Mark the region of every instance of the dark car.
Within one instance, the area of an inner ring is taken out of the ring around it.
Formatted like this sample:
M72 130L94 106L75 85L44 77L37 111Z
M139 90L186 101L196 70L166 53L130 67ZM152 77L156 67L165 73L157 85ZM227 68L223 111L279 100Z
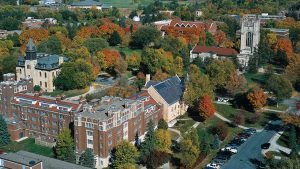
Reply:
M245 129L243 132L243 133L254 134L257 132L256 129L252 128L248 128L250 129Z
M211 162L219 165L224 165L226 162L226 160L216 158Z
M271 144L269 143L265 143L261 145L261 148L264 149L268 149L269 148Z

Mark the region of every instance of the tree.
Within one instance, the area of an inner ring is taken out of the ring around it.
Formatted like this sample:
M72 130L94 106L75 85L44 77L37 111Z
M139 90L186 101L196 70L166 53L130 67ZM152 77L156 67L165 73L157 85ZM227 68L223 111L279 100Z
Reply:
M201 129L199 128L197 132L198 138L199 136L200 146L199 145L201 152L203 152L207 154L208 154L211 148L210 143L211 143L210 139L211 141L210 137L211 139L211 134L208 133L206 129Z
M143 47L151 45L151 43L153 43L159 39L160 39L161 35L161 32L159 31L154 27L141 27L133 34L132 39L131 45L138 48L143 48Z
M106 40L101 38L88 38L88 39L84 41L83 45L87 48L88 48L89 52L93 54L97 53L96 52L108 47L109 46Z
M167 130L168 128L168 124L164 119L160 119L158 123L158 129L160 129Z
M283 76L272 74L266 81L266 82L265 86L266 90L271 91L275 94L277 100L280 101L282 100L290 97L292 93L292 86L290 82L285 78Z
M168 74L163 72L159 69L158 69L152 78L152 80L157 81L161 81L167 79L169 77Z
M70 129L66 128L62 128L64 129L59 133L58 138L55 149L56 156L58 159L70 162L75 163L76 160L74 148L74 141L71 136L71 132Z
M289 147L291 150L290 156L293 158L297 158L298 154L297 138L296 134L296 130L294 125L292 125L289 132Z
M213 138L212 147L214 149L219 149L220 145L220 140L218 135L216 133Z
M252 107L253 110L256 111L260 109L265 105L267 100L267 96L264 94L263 90L259 88L260 89L253 89L255 90L247 94L247 98Z
M32 38L35 45L40 45L38 44L44 40L48 39L49 31L45 29L41 29L33 28L35 29L30 29L22 31L22 32L19 37L19 38L21 45L21 52L25 52L27 43L28 43L29 38Z
M234 96L235 94L245 91L247 81L246 80L244 76L243 75L239 75L237 71L235 71L230 75L229 80L225 86L225 88L227 91L229 93Z
M139 149L141 144L141 141L139 137L138 132L136 132L135 139L135 143L134 144L137 149Z
M94 78L92 69L92 65L83 60L78 60L75 62L67 62L62 65L61 71L59 75L54 79L54 85L59 89L65 90L80 89L84 88L90 84L93 80Z
M0 146L7 145L9 142L10 144L10 135L7 128L7 125L2 115L0 115Z
M101 69L103 70L108 69L114 70L114 67L117 62L121 57L120 53L118 51L114 50L107 49L103 49L103 50L97 52L96 57Z
M212 34L210 32L206 31L205 34L206 32L206 41L205 42L206 46L213 46L215 43L214 38Z
M33 89L33 90L37 92L41 91L41 87L39 85L35 85Z
M109 44L112 46L117 46L115 45L121 44L122 40L118 32L116 31L114 31L109 40Z
M161 129L158 129L160 130L155 131L155 150L159 151L160 152L171 153L171 146L172 142L171 141L171 136L169 132L169 131Z
M147 159L147 163L146 167L149 169L155 169L168 162L171 156L169 153L158 151L156 150L154 151L149 155Z
M154 125L152 121L151 120L148 124L147 128L147 132L145 136L145 137L144 141L145 140L141 145L140 154L141 162L143 163L147 163L147 158L150 154L152 152L155 150L155 142L156 142L155 140Z
M207 71L207 73L210 78L211 83L218 89L222 89L225 88L226 85L230 78L230 77L235 70L236 68L234 64L231 60L212 60L214 61L210 62L206 69Z
M62 45L58 38L55 36L51 36L49 39L45 40L42 41L38 46L38 51L43 53L52 54L61 54L62 52Z
M233 122L234 122L234 124L240 125L244 124L245 120L245 117L243 112L238 112L240 113L235 114Z
M297 115L290 113L283 113L285 114L281 114L280 117L285 124L291 124L297 126L299 129L300 125L300 117Z
M223 121L219 123L215 126L211 128L212 135L213 133L214 135L217 134L222 142L227 136L228 134L228 125L224 122Z
M215 108L213 104L209 95L205 94L204 94L199 104L199 109L198 107L200 115L200 116L204 118L205 119L209 118L213 116L215 112Z
M79 164L86 167L94 168L95 166L95 157L93 153L93 150L89 148L87 148L80 156L79 160Z
M193 144L192 140L188 139L183 139L179 144L179 152L176 156L179 158L181 164L186 167L190 167L195 163L197 159L199 154L199 150L197 146Z
M193 64L189 66L189 74L188 72L189 78L187 82L186 80L186 92L185 92L183 97L186 104L187 104L190 106L195 106L198 102L199 104L199 98L200 98L205 94L207 94L212 97L213 95L213 86L211 85L209 80L207 76L200 73L199 69L195 64L194 66Z
M127 141L121 141L117 146L115 152L113 156L114 158L112 162L112 167L117 169L122 167L124 168L123 164L130 164L134 165L138 156L138 152L136 148L132 144Z

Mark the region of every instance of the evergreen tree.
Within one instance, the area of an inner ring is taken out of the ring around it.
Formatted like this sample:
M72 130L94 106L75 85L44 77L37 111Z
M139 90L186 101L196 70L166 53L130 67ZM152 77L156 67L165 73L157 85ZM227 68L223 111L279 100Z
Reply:
M206 31L205 34L206 32L206 42L205 40L206 46L213 46L215 43L213 36L210 32Z
M109 44L112 46L115 46L121 43L122 41L122 40L118 32L116 31L114 31L111 36L109 40Z
M74 163L76 162L76 159L74 149L74 142L72 137L71 136L71 132L68 128L64 128L58 136L58 140L57 141L55 150L56 156L58 159Z
M79 159L79 164L86 167L94 168L95 166L95 159L92 149L88 148L87 148L84 153L82 153Z
M154 152L155 146L155 140L154 125L152 121L151 120L148 124L147 131L147 133L145 137L145 141L143 142L141 146L140 153L141 162L145 163L146 161L147 155L148 157L153 150Z
M212 144L212 148L214 149L218 149L220 145L220 140L218 135L214 135L213 141Z
M158 129L160 129L167 130L168 128L168 124L164 119L160 119L158 123Z
M3 117L2 116L1 114L0 116L0 146L3 145L5 145L9 143L10 141L10 136L7 129L7 125Z
M199 139L200 143L200 150L205 153L209 153L210 149L210 140L209 140L211 136L207 131L203 129L199 129L197 134L198 134Z
M140 147L140 143L141 145L139 137L138 132L136 132L135 139L135 144L134 144L137 149L141 148Z
M294 125L292 125L290 130L289 139L289 145L291 149L291 151L290 156L294 158L295 157L297 157L298 152L297 143L296 130Z

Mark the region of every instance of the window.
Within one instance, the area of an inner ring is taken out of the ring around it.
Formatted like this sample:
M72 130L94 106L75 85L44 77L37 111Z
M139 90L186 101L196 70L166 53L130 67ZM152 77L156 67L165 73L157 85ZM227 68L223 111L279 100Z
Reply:
M27 65L27 69L31 69L31 66L29 65Z
M45 74L45 78L47 78L47 73L45 71L44 76Z
M87 121L86 126L88 128L93 128L94 127L92 123L88 123Z
M42 88L42 81L40 81L40 85Z
M249 47L253 47L253 43L252 45L253 39L253 34L250 32L249 31L246 35L246 46Z
M47 82L45 82L45 87L47 87Z
M93 140L88 139L88 144L93 144Z
M42 75L42 74L43 73L39 72L41 78Z
M0 159L0 167L3 167L4 165L4 160L2 159Z
M112 132L111 131L108 133L108 137L111 137L112 136Z
M36 122L37 120L37 118L33 117L32 116L32 121Z
M112 143L111 139L110 141L109 139L108 145L110 146Z
M89 136L93 136L93 132L91 131L87 131L87 135Z

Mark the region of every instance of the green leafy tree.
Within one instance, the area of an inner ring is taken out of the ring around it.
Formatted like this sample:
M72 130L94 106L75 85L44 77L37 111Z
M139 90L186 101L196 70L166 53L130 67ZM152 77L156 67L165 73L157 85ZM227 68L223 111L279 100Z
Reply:
M209 32L207 31L205 32L206 36L206 41L205 42L206 46L213 46L215 43L214 38L212 34Z
M271 91L274 93L278 101L280 101L282 100L290 97L292 93L292 89L293 89L291 84L289 80L288 80L284 77L280 75L272 74L266 81L266 82L265 86L266 90Z
M52 54L61 54L62 52L62 45L59 39L55 36L51 36L50 38L41 42L38 46L38 51L43 53Z
M200 148L201 152L208 153L209 153L210 149L211 149L210 145L210 141L211 135L204 129L198 129L197 135L198 135L200 143Z
M4 145L8 145L6 144L10 143L10 136L8 132L7 125L2 115L0 115L0 146Z
M112 162L112 167L117 169L125 167L122 165L126 164L129 164L134 165L138 156L138 152L135 146L130 143L126 141L122 141L117 145L116 150L113 156L114 156L114 158Z
M54 79L54 84L58 89L67 90L76 89L80 89L90 85L94 78L91 64L90 64L83 60L78 60L75 62L67 62L62 65L61 71L59 75Z
M171 156L169 153L158 151L156 150L154 151L148 156L147 161L147 166L146 164L147 169L155 169L168 162Z
M109 40L109 44L112 46L117 46L115 45L121 44L122 40L121 37L117 31L114 31L111 36Z
M37 92L41 91L41 87L39 85L35 85L33 89L35 89L33 90Z
M231 75L235 70L236 69L235 66L231 60L214 60L207 66L206 70L211 82L217 89L224 89Z
M131 45L138 48L142 48L146 46L148 46L155 42L159 39L161 38L161 32L159 31L154 27L141 27L133 34L132 39Z
M199 154L199 150L197 146L193 144L193 141L189 139L183 139L179 144L179 153L175 156L180 159L180 163L185 167L192 167L194 163L195 163L197 159Z
M168 128L168 124L164 119L160 119L158 123L158 129L160 129L167 130Z
M214 149L218 149L220 146L220 140L218 135L214 135L213 141L212 144L212 148Z
M109 46L106 40L102 38L88 38L88 39L84 41L83 45L87 48L88 48L88 49L91 54L95 54L96 52L101 50L102 49L107 48Z
M56 156L58 159L70 162L75 163L76 160L74 148L74 141L72 137L71 138L71 133L70 129L66 128L64 128L58 136L58 138L55 149Z
M95 166L95 157L93 153L93 150L89 148L87 148L81 155L79 159L79 164L86 167L94 168Z
M141 142L139 138L138 131L135 136L135 144L134 144L137 149L139 149L140 148Z
M210 82L207 75L201 74L199 69L195 64L194 66L193 64L189 66L189 74L188 72L189 77L188 81L186 83L186 91L183 96L185 103L191 106L195 106L199 101L200 98L205 94L207 94L211 96L212 98L213 94L213 87Z

